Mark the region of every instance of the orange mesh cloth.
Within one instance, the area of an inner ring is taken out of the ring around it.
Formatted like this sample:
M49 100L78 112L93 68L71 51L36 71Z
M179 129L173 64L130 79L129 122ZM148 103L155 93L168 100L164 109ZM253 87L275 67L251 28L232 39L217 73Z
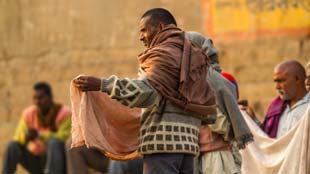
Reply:
M136 108L129 108L112 99L106 94L102 92L81 92L71 84L70 91L72 107L72 143L71 147L76 147L85 145L89 148L94 148L98 149L111 159L120 160L127 160L139 157L139 153L137 152L138 146L139 123L141 110Z

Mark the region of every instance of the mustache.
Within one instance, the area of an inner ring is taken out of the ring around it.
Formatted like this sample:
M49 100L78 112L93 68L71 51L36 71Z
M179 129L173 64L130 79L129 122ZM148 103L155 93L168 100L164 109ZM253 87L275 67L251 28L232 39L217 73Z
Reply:
M278 94L282 95L286 95L286 91L282 89L279 89L277 90Z
M282 89L278 89L277 91L280 96L280 98L282 98L284 100L289 100L289 96L287 92L286 91Z

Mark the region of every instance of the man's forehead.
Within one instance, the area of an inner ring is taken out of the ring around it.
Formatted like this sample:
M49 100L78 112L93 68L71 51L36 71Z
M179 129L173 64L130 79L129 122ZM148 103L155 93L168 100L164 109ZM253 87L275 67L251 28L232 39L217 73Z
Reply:
M279 64L281 65L277 65L274 69L274 73L277 74L289 74L290 70L291 72L291 67L287 65L283 64Z
M275 69L273 76L273 80L276 81L283 81L287 79L289 79L293 77L293 75L289 69L277 69L277 70Z
M46 96L44 95L48 96L47 95L43 90L33 90L33 95L38 96Z
M281 78L287 76L288 74L286 69L280 67L276 67L274 70L273 75L274 78Z
M140 28L141 27L145 27L150 18L150 16L148 16L141 18L141 19L139 23Z

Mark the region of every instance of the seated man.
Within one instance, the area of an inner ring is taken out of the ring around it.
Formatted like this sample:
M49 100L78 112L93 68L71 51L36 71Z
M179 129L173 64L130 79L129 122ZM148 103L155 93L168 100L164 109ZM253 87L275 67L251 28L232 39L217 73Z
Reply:
M306 73L304 68L298 61L294 60L288 60L282 62L275 67L273 76L275 84L275 87L279 95L271 104L268 109L267 114L263 123L261 127L262 127L263 131L267 133L271 138L276 138L280 137L289 131L300 119L304 114L306 110L309 106L310 100L310 95L307 91L305 85Z
M15 172L18 162L28 171L32 174L42 174L43 172L47 174L65 174L65 165L64 142L70 134L71 116L71 112L69 108L63 105L54 102L51 88L48 83L40 82L33 86L33 105L25 109L19 123L14 136L14 140L10 142L5 153L3 163L3 174L12 174Z

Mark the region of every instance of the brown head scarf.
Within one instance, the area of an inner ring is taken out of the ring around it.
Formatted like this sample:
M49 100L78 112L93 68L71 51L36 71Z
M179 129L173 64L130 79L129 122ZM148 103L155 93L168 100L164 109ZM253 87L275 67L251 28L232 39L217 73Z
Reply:
M207 116L216 113L214 93L207 80L208 57L202 52L201 48L187 39L185 39L184 32L182 31L174 25L169 25L155 35L151 43L150 48L144 51L138 58L140 67L146 74L147 79L156 90L173 103L182 108L200 115Z

